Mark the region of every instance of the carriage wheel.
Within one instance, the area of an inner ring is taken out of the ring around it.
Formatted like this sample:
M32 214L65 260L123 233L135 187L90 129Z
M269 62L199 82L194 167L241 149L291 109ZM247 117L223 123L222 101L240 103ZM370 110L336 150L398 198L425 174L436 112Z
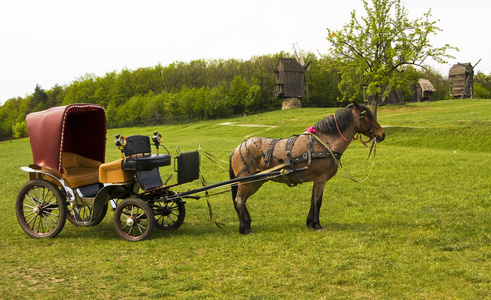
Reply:
M124 199L120 204L117 205L114 214L114 223L116 231L123 239L130 241L141 241L149 238L155 226L155 221L153 212L149 205L142 200L135 198Z
M156 223L156 227L161 230L178 229L182 224L185 218L186 211L185 210L185 203L181 199L177 199L177 200L169 202L157 201L151 205L155 216Z
M17 196L15 207L17 219L22 229L32 238L52 238L58 235L62 230L67 218L66 198L54 184L48 181L40 179L36 179L28 182L22 187Z
M108 207L108 203L103 207L101 212L98 217L93 219L93 205L80 205L77 207L80 217L81 221L77 220L74 215L72 209L71 205L67 202L67 212L68 210L67 218L72 224L76 226L89 227L98 225L102 221L106 215Z

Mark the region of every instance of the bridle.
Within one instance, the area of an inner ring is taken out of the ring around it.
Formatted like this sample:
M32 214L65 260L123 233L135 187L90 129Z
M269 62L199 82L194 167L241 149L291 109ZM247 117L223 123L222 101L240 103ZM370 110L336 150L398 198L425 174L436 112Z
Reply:
M373 140L375 144L376 142L376 135L373 129L369 126L367 121L365 120L364 115L367 112L358 110L359 109L354 106L353 106L356 110L358 114L360 121L359 127L360 129L362 120L365 126L371 133L371 139L370 137L368 141L363 141L362 136L362 134L358 132L353 138L350 142L342 133L339 127L337 121L336 116L334 113L334 118L337 130L340 135L343 139L345 141L349 143L353 141L359 140L366 148L370 148L367 144L371 142Z
M376 142L376 136L377 136L373 130L368 124L364 117L365 111L360 111L357 107L353 106L356 110L358 114L360 121L359 128L361 128L361 122L363 121L365 126L370 132L372 136L369 140L365 141L362 140L362 134L358 132L353 138L352 141L359 140L365 147L370 149L367 159L367 162L373 151L373 159L371 167L367 176L362 180L357 180L345 172L341 166L340 162L335 159L336 162L339 168L346 177L352 181L360 183L366 181L370 176L372 171L375 164ZM342 134L340 130L337 121L335 113L334 118L337 129L342 138L349 143L351 142ZM374 140L370 148L367 144L372 141ZM322 144L326 147L328 145ZM327 148L330 152L332 151L328 148ZM318 140L318 138L314 135Z

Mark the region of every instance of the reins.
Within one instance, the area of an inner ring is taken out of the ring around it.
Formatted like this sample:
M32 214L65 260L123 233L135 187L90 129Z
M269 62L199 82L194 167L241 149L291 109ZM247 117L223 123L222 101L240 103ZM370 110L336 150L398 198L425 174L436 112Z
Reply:
M360 123L363 121L368 130L371 132L372 136L369 140L363 141L361 132L356 134L350 142L342 133L338 125L337 119L334 113L334 119L337 130L343 140L349 143L358 140L367 148L369 148L368 143L372 140L372 144L367 158L367 162L370 157L373 150L373 158L372 165L367 176L362 180L357 180L355 179L344 171L341 164L339 160L337 160L333 155L334 160L345 177L355 182L360 183L366 181L370 176L372 171L375 164L376 142L375 134L371 127L367 123L363 117L364 111L357 111L360 118ZM314 135L315 131L307 130L309 134L313 135L320 144L332 154L332 152L327 145L316 136Z
M341 132L341 131L338 125L336 116L334 113L334 119L336 127L338 131L338 132L343 139L345 141L349 143L351 142L345 137L344 136Z
M369 159L373 150L373 159L371 167L367 176L362 180L358 180L354 178L346 172L344 170L339 160L335 157L333 152L332 151L321 139L311 132L306 132L304 134L313 136L319 144L321 144L323 148L325 148L331 155L336 164L343 174L344 176L353 181L357 183L361 183L367 181L370 176L372 171L375 164L376 148L376 139L372 139L372 146L370 147L370 151L367 160ZM366 144L362 141L361 137L356 139L360 140L366 147ZM368 143L369 141L365 142Z

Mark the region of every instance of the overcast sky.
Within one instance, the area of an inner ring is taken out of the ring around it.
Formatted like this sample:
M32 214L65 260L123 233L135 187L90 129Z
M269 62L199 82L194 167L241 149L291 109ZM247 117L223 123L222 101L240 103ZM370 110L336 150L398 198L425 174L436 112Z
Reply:
M350 20L350 12L355 9L362 14L363 9L362 0L249 0L245 1L223 0L140 0L136 1L118 0L0 0L0 103L17 96L24 97L33 92L37 83L47 91L55 85L66 85L89 72L101 77L109 72L126 68L133 70L142 67L153 67L159 63L165 66L176 61L188 62L195 59L234 59L248 60L253 56L277 53L281 51L292 52L292 44L298 43L302 50L327 54L330 46L326 39L328 28L335 30L340 29ZM491 55L485 56L491 50L491 5L489 0L403 0L411 20L420 17L431 8L434 20L440 20L437 25L444 30L430 40L434 46L442 46L447 43L459 48L460 52L450 52L457 57L445 65L431 64L441 73L447 76L450 66L457 62L470 62L474 64L482 58L476 69L491 75Z

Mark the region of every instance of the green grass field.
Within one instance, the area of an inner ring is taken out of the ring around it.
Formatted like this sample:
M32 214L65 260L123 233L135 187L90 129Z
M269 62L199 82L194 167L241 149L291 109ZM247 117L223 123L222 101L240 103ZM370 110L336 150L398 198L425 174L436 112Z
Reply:
M375 167L369 180L361 184L353 183L339 172L326 186L321 214L322 232L310 231L305 224L310 202L311 182L291 188L277 183L267 183L248 202L254 235L244 236L238 234L238 220L229 193L210 198L215 217L225 227L219 228L210 222L205 199L188 201L186 218L181 228L172 232L154 231L151 240L132 244L119 238L113 227L111 211L99 226L88 228L75 227L68 222L59 236L48 240L32 240L20 228L15 217L14 204L17 193L29 176L19 169L31 163L31 152L28 138L1 142L0 205L1 209L0 244L0 299L158 299L163 298L186 299L491 299L491 100L455 100L379 107L379 122L386 129L386 140L377 146ZM174 156L176 147L183 151L200 148L225 160L236 146L249 136L284 137L299 133L336 110L307 108L267 113L239 118L176 126L112 129L108 131L107 161L119 158L119 151L112 143L116 132L126 136L134 134L152 135L158 129L164 136L164 144ZM342 160L344 166L355 178L363 178L370 169L370 163L364 163L369 151L356 142L345 153ZM208 184L228 180L228 173L202 157L202 172ZM181 191L200 186L195 182L174 190ZM173 173L172 166L160 169L163 175ZM263 125L263 127L237 126L246 124ZM233 125L219 125L230 121Z

